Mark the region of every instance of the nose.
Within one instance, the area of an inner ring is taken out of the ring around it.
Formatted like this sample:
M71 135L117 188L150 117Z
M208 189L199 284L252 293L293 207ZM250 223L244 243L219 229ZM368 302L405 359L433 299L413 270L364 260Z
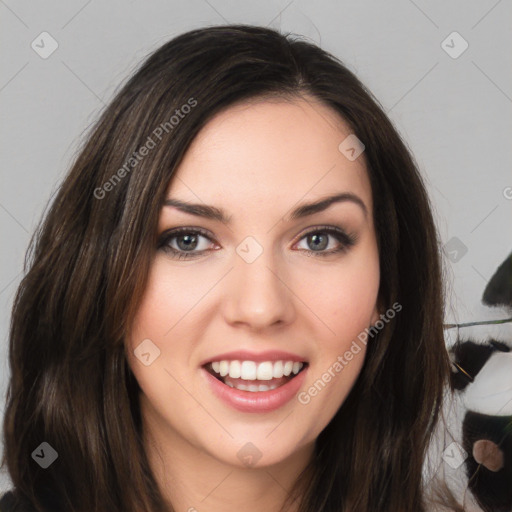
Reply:
M224 303L224 315L227 322L233 325L244 325L255 331L264 329L273 326L289 324L293 321L295 314L293 292L284 272L282 266L276 266L270 250L264 252L253 262L249 263L236 256L233 270L229 274Z

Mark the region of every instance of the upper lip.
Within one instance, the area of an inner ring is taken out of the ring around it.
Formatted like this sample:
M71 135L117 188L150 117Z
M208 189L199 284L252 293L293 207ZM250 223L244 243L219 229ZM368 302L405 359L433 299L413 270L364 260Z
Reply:
M255 353L245 350L240 350L236 351L228 352L209 357L201 362L201 367L215 361L232 360L262 362L269 361L273 362L276 361L287 361L306 362L305 358L289 352L273 350Z

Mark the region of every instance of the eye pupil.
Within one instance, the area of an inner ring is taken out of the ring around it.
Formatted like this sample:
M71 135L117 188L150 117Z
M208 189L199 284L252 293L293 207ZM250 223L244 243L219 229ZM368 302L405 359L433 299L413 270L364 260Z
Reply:
M313 234L308 237L309 241L314 241L313 243L316 248L321 250L326 248L328 244L328 237L325 235ZM321 237L322 238L324 239L323 244L320 240L320 243L317 243Z
M195 249L197 245L197 236L195 235L190 235L186 234L188 235L182 235L178 237L177 236L178 245L182 250ZM184 246L181 246L180 241L182 241L183 240L187 240Z

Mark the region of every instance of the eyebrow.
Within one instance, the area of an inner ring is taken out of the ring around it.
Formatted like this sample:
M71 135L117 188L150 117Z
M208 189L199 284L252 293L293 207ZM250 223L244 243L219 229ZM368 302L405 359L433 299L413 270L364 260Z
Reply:
M368 214L368 210L365 204L359 196L349 192L345 192L326 197L318 201L310 203L303 204L294 209L285 219L290 221L306 217L325 210L335 203L346 202L351 202L360 206L366 218ZM229 224L231 220L232 216L227 216L226 212L222 209L211 205L190 203L173 198L169 198L164 201L164 206L172 206L185 213L213 220L219 221L225 224Z

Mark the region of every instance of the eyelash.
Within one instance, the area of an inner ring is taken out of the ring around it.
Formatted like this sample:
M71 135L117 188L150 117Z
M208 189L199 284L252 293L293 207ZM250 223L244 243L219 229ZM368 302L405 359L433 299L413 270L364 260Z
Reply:
M202 235L209 240L212 241L209 233L203 229L197 228L180 227L163 232L159 238L157 248L171 254L175 259L185 260L199 257L205 252L212 249L194 252L181 251L170 247L170 241L182 234ZM346 253L357 241L357 236L353 234L349 234L339 228L331 226L320 226L303 234L299 241L313 234L327 234L332 236L338 240L341 244L338 248L327 251L315 251L304 249L300 250L310 256L315 256L326 257L338 253Z

